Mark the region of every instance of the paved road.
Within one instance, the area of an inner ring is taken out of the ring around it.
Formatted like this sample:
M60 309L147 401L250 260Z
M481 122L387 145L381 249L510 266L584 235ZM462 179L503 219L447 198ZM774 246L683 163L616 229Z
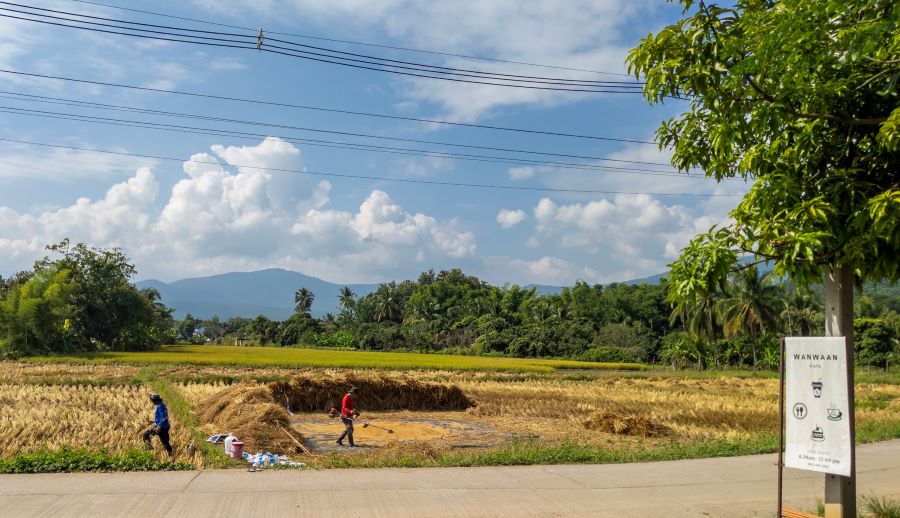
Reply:
M343 518L460 517L580 516L623 517L773 517L775 504L775 459L773 455L638 464L457 468L247 472L242 470L158 473L0 475L0 516L23 517L142 517L167 516L188 517L248 517L331 516ZM858 448L859 492L900 497L900 439ZM822 475L786 469L786 504L810 511L824 490Z

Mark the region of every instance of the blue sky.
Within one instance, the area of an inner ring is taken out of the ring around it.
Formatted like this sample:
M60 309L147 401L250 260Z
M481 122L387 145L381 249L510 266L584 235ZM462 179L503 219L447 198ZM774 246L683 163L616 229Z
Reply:
M692 235L724 220L737 198L494 190L313 176L258 168L276 168L435 181L646 193L741 194L746 188L742 182L563 169L355 151L286 142L278 137L337 140L435 150L445 147L341 137L273 128L202 122L13 99L9 92L384 136L666 163L669 156L654 146L511 133L236 103L0 74L0 106L229 129L269 135L253 139L179 133L0 113L0 138L195 160L185 163L0 142L0 276L29 266L47 244L66 237L100 246L121 246L136 263L140 278L174 279L279 266L337 282L371 282L415 277L422 269L458 267L496 283L613 282L662 272ZM432 119L649 140L660 121L687 107L679 100L650 108L639 95L550 92L402 77L238 49L212 48L107 35L0 18L0 68L91 80ZM128 7L285 32L621 73L625 54L644 35L676 20L681 9L666 2L597 0L538 1L492 0L464 3L451 0L306 0L249 2L200 0L126 3ZM580 79L624 79L616 77L298 39L342 50L444 66ZM209 26L68 1L34 0L29 5L142 22L216 30Z

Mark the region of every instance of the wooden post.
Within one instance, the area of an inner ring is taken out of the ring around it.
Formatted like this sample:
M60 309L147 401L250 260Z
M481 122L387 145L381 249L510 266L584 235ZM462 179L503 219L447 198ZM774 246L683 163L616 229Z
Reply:
M851 452L851 473L849 477L827 474L825 478L825 518L857 518L856 501L855 413L854 376L853 317L853 274L847 267L831 267L825 274L824 284L825 292L825 336L846 336L845 354L847 362L848 394L848 420L850 428Z

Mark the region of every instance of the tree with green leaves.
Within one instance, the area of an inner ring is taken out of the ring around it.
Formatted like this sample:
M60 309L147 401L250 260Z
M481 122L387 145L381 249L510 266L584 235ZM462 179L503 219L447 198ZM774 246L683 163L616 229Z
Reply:
M734 223L713 229L693 240L672 266L669 295L674 300L691 300L714 288L746 253L774 263L775 275L787 275L800 284L822 281L823 271L840 267L852 273L856 281L900 278L900 176L900 92L897 87L900 71L900 3L877 0L767 1L741 0L723 7L683 0L686 18L647 37L628 56L629 69L646 81L644 96L653 104L678 98L690 104L683 113L665 121L656 132L659 146L673 149L673 164L683 171L698 169L719 180L737 177L753 182L749 192L731 213Z
M778 323L778 313L777 309L781 288L771 283L771 274L760 275L755 265L741 270L734 275L734 281L729 285L726 298L721 299L723 331L727 338L742 333L749 335L754 367L758 365L759 359L757 345L757 340L762 334L775 331Z
M338 299L342 314L346 318L352 318L355 309L356 301L356 295L349 286L343 286L340 291Z
M309 315L314 299L314 294L307 288L303 287L295 292L294 301L296 303L294 311L298 314Z
M384 283L379 286L374 295L375 306L373 315L376 322L393 321L399 321L401 316L402 308L400 299L396 283L392 282L390 283Z
M72 296L77 287L72 280L71 272L64 269L47 268L9 291L4 299L0 300L0 352L13 356L37 353L44 354L64 351L75 344L69 341L72 331L70 320L74 316L75 309L72 304Z
M695 301L717 287L745 254L774 264L775 275L791 277L800 286L824 280L828 302L827 334L848 337L848 349L852 351L852 286L867 280L900 279L900 181L897 174L900 163L900 31L900 2L877 0L737 0L724 5L682 0L685 18L643 39L627 58L630 71L645 81L644 97L653 104L680 98L688 103L686 111L663 122L656 134L660 147L673 149L672 163L682 171L698 169L718 180L737 177L753 182L749 191L730 215L733 222L698 236L684 249L669 273L669 295L672 301ZM826 484L825 501L841 507L844 516L855 516L855 487L851 476L849 484L836 479ZM848 370L852 386L852 364Z

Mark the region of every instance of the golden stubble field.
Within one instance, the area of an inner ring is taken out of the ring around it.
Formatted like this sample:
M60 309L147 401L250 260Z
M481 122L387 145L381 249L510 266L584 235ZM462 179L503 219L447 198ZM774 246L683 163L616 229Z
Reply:
M409 379L458 386L476 405L461 411L366 412L365 417L404 428L401 441L379 442L386 452L413 452L435 436L430 431L418 439L413 421L421 419L452 423L469 423L495 431L498 438L525 437L550 444L566 441L588 446L652 448L676 441L693 442L718 439L741 441L774 434L777 426L777 379L726 377L704 379L613 373L568 380L563 372L558 376L505 373L436 371L359 371L335 369L259 369L216 367L175 368L154 372L199 415L223 391L235 388L234 381L242 379L248 390L266 387L266 382L298 375L323 378L346 377ZM44 447L68 446L117 452L142 445L139 434L152 415L153 408L146 397L152 388L134 379L139 369L127 366L60 364L52 365L0 362L0 458ZM857 384L857 423L860 428L887 430L896 437L900 428L900 384ZM190 454L186 444L213 429L199 422L199 430L186 430L173 414L173 439L178 459L202 464L202 460ZM317 431L328 429L323 407L320 412L298 414L289 418L295 429L303 434L303 422L321 421ZM440 448L452 448L452 442L441 441ZM366 410L365 393L358 404Z

